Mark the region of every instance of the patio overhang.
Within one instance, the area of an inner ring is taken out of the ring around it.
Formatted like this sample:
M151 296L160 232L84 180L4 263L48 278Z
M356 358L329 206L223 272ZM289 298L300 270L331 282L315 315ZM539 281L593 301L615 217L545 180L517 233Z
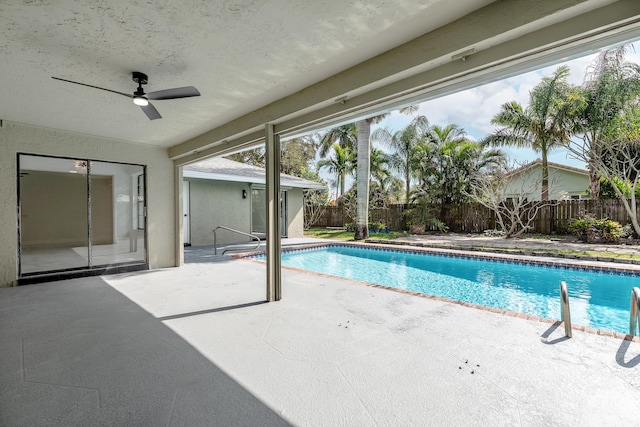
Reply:
M609 2L585 2L544 0L533 2L498 1L453 22L288 96L235 119L187 141L169 148L169 155L178 167L207 157L239 151L264 142L264 124L274 124L274 131L283 138L302 135L311 130L345 123L458 91L534 69L543 65L561 61L640 37L640 3L632 0Z

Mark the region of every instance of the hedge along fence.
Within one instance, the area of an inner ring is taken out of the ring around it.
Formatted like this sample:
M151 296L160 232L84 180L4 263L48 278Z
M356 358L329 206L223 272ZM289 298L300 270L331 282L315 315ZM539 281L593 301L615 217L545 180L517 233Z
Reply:
M568 234L571 220L590 214L597 218L608 218L618 222L622 225L629 224L630 220L622 203L618 200L570 200L561 201L554 205L544 206L538 213L533 224L533 228L530 232L549 234ZM430 209L433 216L446 224L451 232L480 233L487 230L496 228L495 214L489 209L477 203L469 203L457 205L428 205L425 209ZM387 208L376 208L369 210L369 222L382 222L391 230L403 230L408 229L404 214L404 205L392 205ZM324 213L316 223L314 227L342 227L350 221L341 206L327 207Z

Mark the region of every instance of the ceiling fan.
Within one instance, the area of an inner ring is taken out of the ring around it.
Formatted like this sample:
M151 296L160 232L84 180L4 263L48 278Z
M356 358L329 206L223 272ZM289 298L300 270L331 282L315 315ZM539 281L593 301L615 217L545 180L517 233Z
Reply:
M148 100L164 100L200 96L200 92L194 87L190 86L168 89L145 93L142 86L148 84L148 76L140 72L132 72L132 80L139 85L134 93L130 94L87 84L64 79L56 77L52 77L53 79L76 84L106 91L122 95L133 99L133 103L139 106L150 120L160 119L162 117L155 107Z

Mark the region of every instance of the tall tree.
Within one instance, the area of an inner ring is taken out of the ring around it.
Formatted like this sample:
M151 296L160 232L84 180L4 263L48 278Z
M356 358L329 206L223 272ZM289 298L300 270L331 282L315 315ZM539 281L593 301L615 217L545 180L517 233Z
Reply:
M290 175L302 177L306 174L315 158L317 149L317 135L311 135L305 136L284 141L281 146L280 172Z
M581 135L580 140L570 143L570 151L579 158L587 162L590 180L590 198L594 200L599 198L600 188L600 170L598 166L602 153L603 142L617 119L624 110L627 105L635 100L640 90L640 69L638 64L625 62L625 56L630 46L621 46L601 52L587 70L584 82L580 89L587 105L575 115L576 132Z
M422 197L428 197L429 201L444 204L466 203L472 182L480 177L483 171L504 162L504 154L500 151L469 139L464 129L455 124L450 124L445 126L435 126L431 127L426 138L415 148L412 161L420 186L420 193Z
M336 143L333 146L333 156L327 159L323 159L318 162L317 167L318 170L325 168L328 169L329 173L335 174L336 178L336 199L344 194L345 190L345 177L354 170L354 166L355 160L352 151L348 148L343 148L340 144Z
M370 171L370 158L371 143L370 139L371 135L371 125L382 121L388 114L388 113L361 120L357 122L357 188L357 210L354 240L361 240L368 237L368 223ZM414 114L419 108L416 104L399 109L400 113L405 114Z
M349 123L351 124L342 125L331 129L322 136L318 145L318 149L319 155L323 158L325 158L333 148L336 143L340 145L343 149L348 148L352 153L356 153L358 141L357 128L355 123Z
M530 103L525 109L517 102L513 101L502 105L501 111L494 116L490 123L503 126L484 140L493 145L504 146L529 147L541 154L542 164L542 189L541 200L546 201L549 197L549 176L547 155L549 151L557 147L568 145L572 132L571 118L583 107L583 99L575 88L566 81L570 70L567 66L560 66L551 76L545 77L530 93Z
M310 134L302 137L295 138L282 142L281 149L280 172L295 176L303 177L311 167L312 162L315 158L318 144L318 135L314 134ZM243 151L226 156L228 159L247 164L263 168L265 167L265 150L263 146L257 148Z
M370 177L371 181L379 185L388 178L392 174L389 168L389 156L383 151L372 146L370 156Z
M389 147L394 152L390 157L390 166L400 174L405 184L404 198L405 204L409 204L411 189L411 183L414 176L412 165L412 158L415 149L426 136L429 128L429 122L425 116L417 116L404 129L391 133L387 128L381 128L375 131L372 136L373 140Z
M357 199L356 201L357 205L355 227L354 240L361 240L368 237L368 221L369 199L370 169L370 154L371 150L370 137L372 124L380 122L387 114L384 114L361 120L356 123L357 129L357 170L356 177Z

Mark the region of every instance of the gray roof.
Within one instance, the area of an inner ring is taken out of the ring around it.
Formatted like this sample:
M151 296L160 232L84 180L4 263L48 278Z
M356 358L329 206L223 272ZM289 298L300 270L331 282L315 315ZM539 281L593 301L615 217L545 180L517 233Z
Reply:
M257 184L265 184L265 169L258 167L241 163L224 158L220 157L216 158L211 158L188 165L183 168L183 176L187 178L193 178L250 183ZM280 183L282 187L287 187L322 190L326 188L323 184L285 174L280 174Z

